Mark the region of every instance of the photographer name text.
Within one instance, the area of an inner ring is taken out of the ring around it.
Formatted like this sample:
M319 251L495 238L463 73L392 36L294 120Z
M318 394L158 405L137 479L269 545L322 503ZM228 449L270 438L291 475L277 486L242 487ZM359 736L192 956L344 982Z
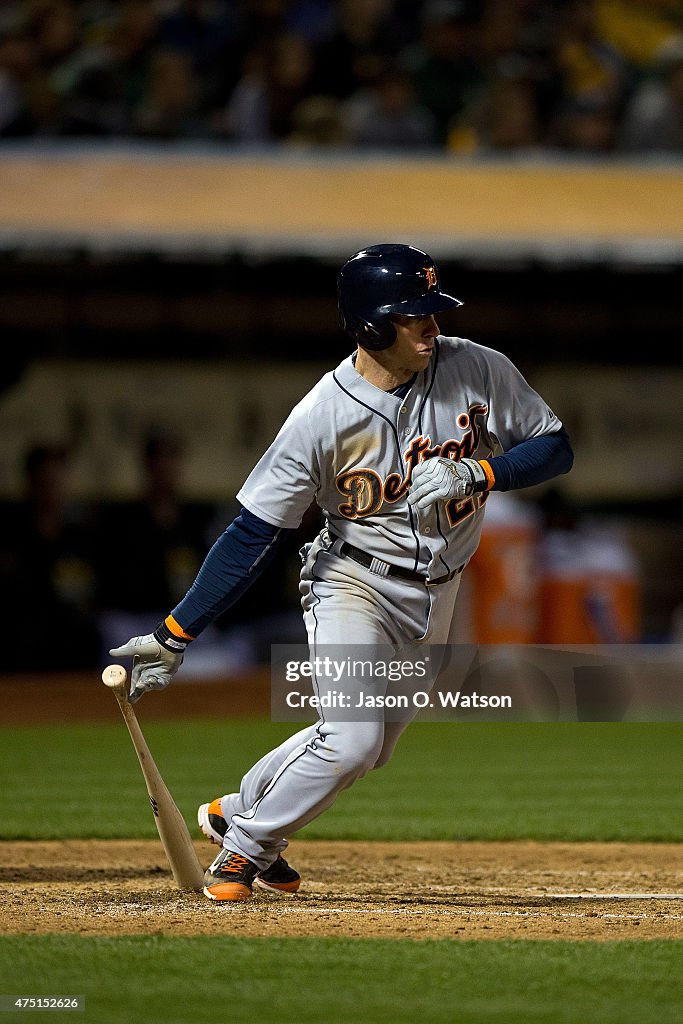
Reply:
M437 691L433 693L425 691L417 691L410 695L378 694L355 694L353 701L349 694L338 690L333 690L319 695L311 695L303 694L298 691L291 691L286 694L286 705L291 708L330 708L349 709L372 708L431 708L438 706L445 708L481 709L486 708L512 708L512 698L508 695L484 695L476 692L466 693L459 691Z

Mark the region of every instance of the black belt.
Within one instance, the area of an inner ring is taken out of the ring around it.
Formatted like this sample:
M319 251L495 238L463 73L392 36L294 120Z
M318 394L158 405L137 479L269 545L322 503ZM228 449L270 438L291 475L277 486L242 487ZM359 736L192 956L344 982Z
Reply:
M434 586L448 582L463 571L465 564L444 575L433 580L429 579L424 575L416 571L393 565L375 557L362 550L351 545L343 540L338 549L338 554L343 557L348 557L381 576L390 576L422 583L427 586Z

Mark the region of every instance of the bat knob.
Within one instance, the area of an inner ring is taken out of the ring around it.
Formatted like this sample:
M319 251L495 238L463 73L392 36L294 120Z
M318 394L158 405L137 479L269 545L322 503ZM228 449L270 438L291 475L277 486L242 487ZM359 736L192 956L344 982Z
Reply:
M128 676L125 668L120 665L113 664L106 667L102 673L102 681L107 687L120 692L126 692Z

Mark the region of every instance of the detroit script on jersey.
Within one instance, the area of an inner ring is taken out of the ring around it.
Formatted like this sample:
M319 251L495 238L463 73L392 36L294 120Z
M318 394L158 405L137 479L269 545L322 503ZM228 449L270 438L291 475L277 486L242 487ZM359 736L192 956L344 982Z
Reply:
M470 558L478 544L486 496L438 503L422 514L411 508L406 499L412 471L421 459L440 456L458 460L464 457L487 458L508 450L526 439L559 430L561 423L505 355L465 339L438 337L428 369L418 374L405 399L377 389L355 370L352 355L323 377L293 410L275 439L249 476L236 497L247 509L273 525L295 529L313 500L322 508L332 533L385 561L435 576L458 567Z
M431 438L419 436L412 439L403 453L404 474L391 473L383 480L373 468L360 468L340 473L336 478L337 489L349 499L336 507L340 515L349 520L370 516L380 511L384 503L392 504L405 497L408 493L414 467L421 461L435 457L448 458L456 461L474 456L475 451L481 458L493 456L493 449L489 446L484 457L479 450L482 427L482 420L488 412L488 407L476 402L469 410L456 416L455 421L459 429L464 432L460 440L450 438L443 443L432 445ZM483 505L488 495L485 491L470 499L457 500L453 499L444 504L445 513L450 527L454 526Z

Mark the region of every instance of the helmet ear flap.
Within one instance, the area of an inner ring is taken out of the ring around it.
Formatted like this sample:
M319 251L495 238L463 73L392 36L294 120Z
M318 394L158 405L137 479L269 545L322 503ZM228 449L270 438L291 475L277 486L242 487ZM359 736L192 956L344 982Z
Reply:
M356 317L348 319L340 302L339 313L339 321L341 329L351 336L356 343L371 351L379 351L390 347L396 339L396 332L393 324L388 316L382 318L375 323Z
M372 324L368 322L364 322L360 330L356 332L356 339L361 346L372 351L379 351L390 347L396 339L396 332L394 326L389 317L386 317L379 323Z

